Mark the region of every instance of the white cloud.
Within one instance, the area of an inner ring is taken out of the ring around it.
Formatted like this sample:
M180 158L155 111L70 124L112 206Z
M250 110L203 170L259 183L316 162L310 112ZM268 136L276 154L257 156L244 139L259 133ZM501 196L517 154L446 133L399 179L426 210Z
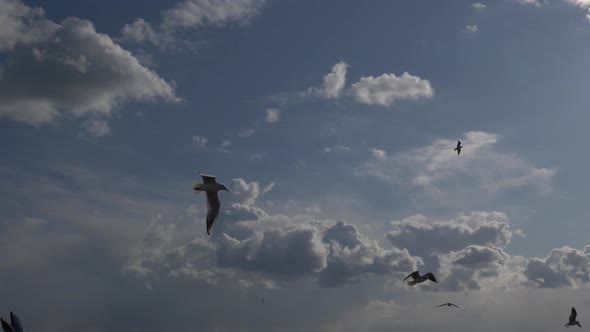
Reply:
M347 70L348 65L344 61L340 61L332 67L332 71L328 74L324 76L323 81L322 87L320 89L313 87L309 88L307 92L308 95L314 95L329 99L335 99L341 96L345 87Z
M325 148L321 151L325 153L336 152L350 152L351 150L351 148L347 146L343 145L335 145L337 146L327 147L323 147Z
M239 132L238 133L237 135L241 138L246 138L251 136L255 134L256 132L256 130L251 128L247 128L249 129L245 129Z
M532 284L537 287L547 288L568 287L588 287L590 284L590 244L582 250L566 247L553 249L547 257L543 258L531 258L527 263L525 274Z
M89 120L83 124L84 131L89 135L95 138L104 136L109 135L111 134L111 130L107 122L102 120Z
M472 4L472 7L477 10L485 10L487 7L488 6L482 3L477 2Z
M590 21L590 0L565 0L568 2L578 7L583 10L586 14L586 16L585 14L586 19Z
M539 0L517 0L520 4L527 5L532 5L536 7L540 7L541 6L541 2L540 4Z
M268 123L275 123L279 121L280 119L281 110L274 108L269 108L271 109L267 109L266 112L265 121Z
M205 137L201 136L196 135L198 136L192 136L192 144L200 148L204 148L206 145L208 141L209 140Z
M385 159L386 155L386 153L384 150L375 148L370 148L370 150L373 156L378 159Z
M178 29L209 27L209 26L218 27L233 25L243 26L248 24L253 18L260 14L267 0L185 0L177 3L171 8L162 12L162 17L160 26L155 28L148 22L141 18L136 19L133 23L125 25L121 31L121 35L124 40L131 41L139 43L148 42L164 49L184 43L175 38L175 33Z
M386 74L376 77L371 76L363 77L356 83L350 87L350 92L357 102L370 105L376 105L389 106L398 100L407 99L429 98L434 95L434 91L429 81L405 72L401 77L394 74Z
M19 1L0 0L0 25L7 25L7 30L0 34L0 45L12 51L0 78L0 116L32 124L40 124L49 122L61 116L65 111L79 116L91 114L108 116L116 106L127 101L154 101L159 99L171 102L179 102L174 91L174 85L159 77L156 73L141 65L133 55L112 41L110 37L104 34L97 33L91 22L73 17L66 18L60 25L42 18L42 11L25 6ZM17 41L21 42L17 47L12 48Z
M461 31L468 34L477 34L479 31L479 29L477 25L468 25Z
M462 141L464 148L460 156L453 151L456 141L440 139L427 146L410 150L381 158L372 158L356 169L356 175L375 177L391 183L430 188L436 190L444 190L444 184L450 182L455 184L455 191L457 184L468 182L470 188L475 188L492 193L510 189L527 188L536 189L543 193L551 192L551 180L556 173L556 169L535 167L518 156L505 153L495 152L494 145L499 141L499 135L478 131L465 132Z

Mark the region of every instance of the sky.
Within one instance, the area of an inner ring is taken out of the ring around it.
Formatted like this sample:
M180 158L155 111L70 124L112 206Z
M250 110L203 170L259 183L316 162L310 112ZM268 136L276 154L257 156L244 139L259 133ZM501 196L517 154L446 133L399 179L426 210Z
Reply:
M589 179L588 141L590 68L590 0L404 1L296 0L145 0L86 2L59 0L0 0L0 258L0 317L16 311L26 330L103 332L276 331L444 331L554 331L565 324L573 305L583 327L590 307ZM212 174L231 191L220 193L221 211L209 237L205 231L206 197L191 190L200 172ZM402 279L412 271L433 272L440 282L408 286ZM466 309L432 308L449 300ZM452 150L459 139L464 145L460 156Z

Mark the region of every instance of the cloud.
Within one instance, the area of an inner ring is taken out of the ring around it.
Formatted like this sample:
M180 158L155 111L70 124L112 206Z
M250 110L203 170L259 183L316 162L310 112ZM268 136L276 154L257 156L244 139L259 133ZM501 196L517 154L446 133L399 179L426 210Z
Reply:
M373 156L378 159L385 159L386 155L386 152L383 150L375 148L370 148L370 150Z
M427 218L421 215L417 215L398 221L391 222L393 230L386 234L387 239L396 247L407 249L411 255L420 257L424 261L426 270L434 272L438 276L439 284L435 287L431 285L426 285L426 290L438 290L457 291L466 289L479 290L486 288L514 288L521 287L525 280L523 273L525 260L521 257L509 255L504 250L510 243L514 233L505 214L498 212L477 211L467 214L461 214L457 218L448 220L435 220Z
M271 109L267 109L266 112L265 121L268 123L275 123L279 121L280 119L281 110L273 108L269 108Z
M539 0L515 0L521 4L526 5L531 5L536 7L540 7L541 6L541 2L540 4Z
M221 27L231 25L244 26L248 24L252 19L260 14L267 0L185 0L177 3L171 8L163 11L159 27L155 28L148 22L141 18L136 19L133 23L125 25L121 31L121 36L123 40L139 43L149 42L163 49L183 44L174 36L179 29L210 27Z
M526 267L525 274L528 279L534 286L544 288L571 287L588 287L590 284L590 245L581 250L568 247L557 248L552 250L548 256L544 258L531 258L528 262Z
M251 128L247 128L249 129L245 129L239 132L238 133L237 135L241 138L246 138L251 136L255 134L256 132L256 130Z
M109 135L111 134L111 130L107 122L102 120L89 120L83 124L83 128L85 133L95 138L104 136Z
M569 3L574 5L578 7L586 13L586 15L585 16L588 21L590 21L590 0L565 0Z
M356 101L363 104L389 106L398 100L408 99L431 98L434 94L434 90L431 86L430 82L417 76L413 76L406 72L401 77L394 74L386 74L376 77L370 76L361 78L358 82L353 84L350 88L350 92Z
M327 147L323 147L325 148L321 151L325 153L336 152L350 152L351 150L351 148L347 146L341 145L335 145L337 146Z
M462 154L457 156L453 149L457 141L441 139L435 141L430 145L390 155L384 155L384 158L372 158L356 169L355 175L375 177L385 182L412 187L422 187L434 192L444 193L445 184L453 182L456 189L457 184L469 183L469 188L477 188L491 193L524 188L535 189L542 193L547 193L552 190L551 181L557 170L550 168L539 168L532 165L518 156L505 153L496 152L494 146L500 139L500 135L479 131L471 131L465 133L461 140L464 147Z
M205 137L201 136L196 135L198 136L192 136L192 145L200 148L204 148L206 145L208 141L209 140Z
M477 3L473 3L472 6L475 9L481 11L486 9L487 7L488 6L482 3L476 2Z
M477 34L479 31L479 29L477 25L468 25L461 31L468 34Z
M340 61L332 67L332 71L328 74L324 76L323 81L322 87L318 89L314 87L309 88L306 95L318 96L329 99L335 99L341 96L343 92L345 87L347 70L348 65L344 61Z
M128 101L151 101L162 100L170 102L178 102L174 89L174 85L159 77L156 73L141 65L133 55L113 42L108 35L97 33L91 22L73 17L66 18L60 25L42 18L42 11L24 6L20 1L0 0L0 6L9 11L7 21L0 21L9 26L10 32L0 37L0 44L10 50L10 57L4 66L0 82L0 116L31 124L40 124L50 122L68 112L78 116L91 115L108 116L116 106ZM38 31L40 26L44 27L42 33Z

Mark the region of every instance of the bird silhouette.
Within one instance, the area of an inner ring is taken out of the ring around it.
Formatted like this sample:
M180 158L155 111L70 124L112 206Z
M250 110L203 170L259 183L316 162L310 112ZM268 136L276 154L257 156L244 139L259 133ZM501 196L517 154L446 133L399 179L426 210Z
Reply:
M210 231L219 213L220 207L220 203L218 195L218 191L224 190L229 191L225 186L220 184L215 181L215 176L200 173L203 181L203 183L193 182L193 189L198 192L205 191L207 195L207 205L206 228L207 234L210 235Z
M457 153L459 156L461 152L462 147L463 148L461 144L461 141L457 141L457 144L455 149L453 150L458 152Z
M414 271L405 278L403 279L404 281L411 277L414 280L408 281L408 285L412 286L418 283L421 283L427 280L430 280L436 283L437 283L437 280L433 273L429 272L423 275L420 275L419 271Z
M574 307L572 307L570 317L569 315L569 320L564 326L568 327L569 329L569 326L573 326L578 325L576 326L581 327L581 324L576 320L577 314L577 312Z

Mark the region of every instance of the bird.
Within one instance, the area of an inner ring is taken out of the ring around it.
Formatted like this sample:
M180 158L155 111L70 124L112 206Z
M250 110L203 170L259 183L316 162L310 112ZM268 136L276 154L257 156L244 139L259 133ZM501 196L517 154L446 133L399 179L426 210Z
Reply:
M568 327L571 326L578 325L576 326L581 327L581 324L576 320L577 314L577 312L574 307L572 307L570 317L569 315L569 320L564 326Z
M7 322L2 319L4 318L0 318L0 322L2 326L4 332L23 332L22 324L21 324L20 320L17 315L12 312L10 312L10 324Z
M207 234L210 235L210 231L219 213L220 203L218 195L218 191L224 190L230 192L224 185L217 183L214 176L200 173L203 181L201 184L195 181L193 183L193 189L198 192L205 191L207 195L207 205L206 228Z
M437 283L436 277L435 277L433 273L429 272L423 275L420 275L419 271L414 271L405 278L402 280L404 281L409 278L412 277L413 281L408 281L408 285L412 286L418 283L421 283L429 279L430 280L436 283Z
M455 149L453 150L458 152L456 153L459 155L461 152L462 147L461 142L462 141L457 141L457 144Z
M450 303L446 303L436 306L435 307L435 308L440 307L446 306L450 307L453 306L461 310L464 310L455 304L448 302Z

